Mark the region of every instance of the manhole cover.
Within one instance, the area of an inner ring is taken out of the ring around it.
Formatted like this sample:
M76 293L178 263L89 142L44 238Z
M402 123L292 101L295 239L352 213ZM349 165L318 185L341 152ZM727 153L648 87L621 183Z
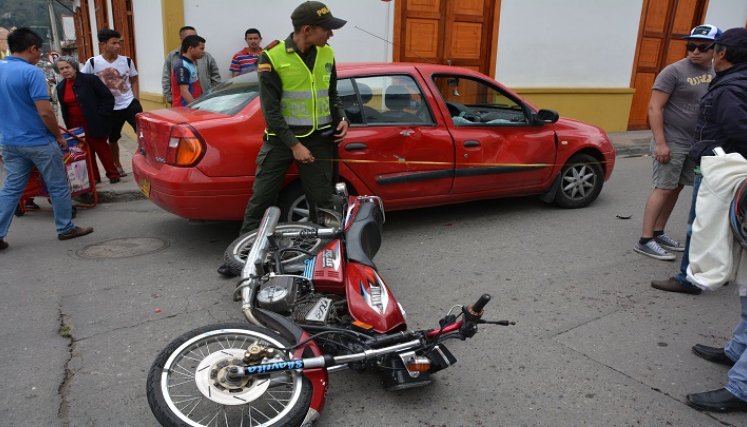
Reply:
M124 258L147 254L166 249L170 244L166 241L161 239L144 237L131 237L129 238L120 238L109 240L91 245L85 247L76 252L78 256L85 258L98 259L103 259Z

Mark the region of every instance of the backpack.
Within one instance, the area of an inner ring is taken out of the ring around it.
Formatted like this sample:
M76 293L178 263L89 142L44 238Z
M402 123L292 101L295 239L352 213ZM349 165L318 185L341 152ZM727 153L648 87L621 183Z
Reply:
M91 57L89 60L92 74L93 73L94 67L94 57ZM132 61L130 57L126 57L127 61L128 68L131 68Z

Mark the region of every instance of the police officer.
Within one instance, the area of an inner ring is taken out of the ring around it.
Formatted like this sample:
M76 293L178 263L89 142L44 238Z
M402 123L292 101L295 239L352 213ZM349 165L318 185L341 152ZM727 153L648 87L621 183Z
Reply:
M337 77L333 50L327 43L334 30L341 28L347 21L334 17L327 6L318 1L306 1L296 8L291 15L294 32L285 40L272 42L261 55L257 69L260 85L260 101L266 124L264 142L257 157L253 194L247 205L240 233L246 233L257 228L266 209L276 203L283 179L292 160L296 162L309 207L310 221L316 222L316 208L332 208L333 159L336 155L337 145L346 135L349 126L337 90ZM236 275L224 264L217 271L225 275Z

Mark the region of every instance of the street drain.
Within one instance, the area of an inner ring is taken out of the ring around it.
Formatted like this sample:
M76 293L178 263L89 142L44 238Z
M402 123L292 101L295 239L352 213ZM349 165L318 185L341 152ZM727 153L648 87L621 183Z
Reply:
M157 252L165 249L169 247L169 243L162 239L143 237L131 237L127 238L119 238L101 242L87 246L77 251L76 254L82 258L95 259L111 259L132 257Z

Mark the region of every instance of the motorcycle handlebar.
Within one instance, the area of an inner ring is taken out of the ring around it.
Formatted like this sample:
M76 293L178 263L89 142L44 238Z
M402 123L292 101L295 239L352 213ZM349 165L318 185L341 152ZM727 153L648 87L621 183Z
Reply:
M472 311L478 314L483 311L484 308L490 300L491 298L492 297L488 294L483 294L471 307Z

